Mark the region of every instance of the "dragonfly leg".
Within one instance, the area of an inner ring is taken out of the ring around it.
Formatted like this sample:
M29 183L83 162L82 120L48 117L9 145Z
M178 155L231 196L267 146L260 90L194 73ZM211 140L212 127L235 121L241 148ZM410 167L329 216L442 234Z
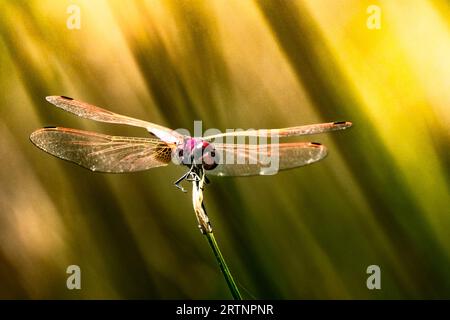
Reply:
M182 192L187 193L187 190L183 188L185 187L182 186L178 184L180 183L174 183L175 187L176 187L182 191Z
M198 171L203 169L198 167L196 167L194 163L187 172L177 180L173 184L179 189L184 192L188 192L179 184L184 180L191 182L198 182L202 179L201 178ZM208 183L210 182L205 175L205 182Z
M192 172L191 172L189 176L190 177L186 177L186 181L192 182L196 182L200 181L200 179L198 175L196 173Z
M201 179L198 171L201 170L199 167L194 167L193 165L193 167L190 171L189 177L186 178L187 181L194 182L199 182Z
M183 192L185 193L187 192L180 184L183 180L187 178L187 176L190 172L189 170L188 172L184 174L184 175L174 182L174 185Z
M191 175L193 168L193 166L191 166L191 168L182 176L177 180L174 183L175 186L183 192L188 192L179 184L184 180L190 181L188 177Z

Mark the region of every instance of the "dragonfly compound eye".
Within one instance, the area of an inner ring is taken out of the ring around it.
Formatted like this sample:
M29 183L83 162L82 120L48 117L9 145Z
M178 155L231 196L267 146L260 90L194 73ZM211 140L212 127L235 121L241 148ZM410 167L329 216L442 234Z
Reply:
M174 163L179 165L180 164L184 164L184 151L182 146L178 146L173 153L172 156Z
M212 144L207 143L209 144L203 146L202 163L204 169L207 170L212 170L218 166L219 162L219 156Z

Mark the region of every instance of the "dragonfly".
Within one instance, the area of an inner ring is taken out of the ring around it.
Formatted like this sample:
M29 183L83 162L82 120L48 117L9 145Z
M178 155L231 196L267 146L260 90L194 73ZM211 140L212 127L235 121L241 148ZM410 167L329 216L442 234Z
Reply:
M188 167L186 173L174 182L175 186L184 191L180 183L184 180L190 181L198 179L198 168L207 174L221 176L250 176L267 174L268 164L260 159L267 158L276 150L278 158L278 170L292 169L319 161L328 154L325 146L316 142L292 142L278 143L270 148L260 145L241 143L225 143L217 142L225 138L250 137L272 137L281 138L316 134L349 128L353 123L346 121L340 121L276 129L265 129L229 132L201 137L192 137L160 125L123 115L65 96L47 96L46 100L57 107L81 117L101 122L126 125L144 128L149 132L149 137L116 136L64 127L44 127L33 132L30 136L32 143L44 151L54 156L77 164L92 171L111 173L137 172L167 165L171 162ZM238 158L244 160L239 162L220 161L220 160Z

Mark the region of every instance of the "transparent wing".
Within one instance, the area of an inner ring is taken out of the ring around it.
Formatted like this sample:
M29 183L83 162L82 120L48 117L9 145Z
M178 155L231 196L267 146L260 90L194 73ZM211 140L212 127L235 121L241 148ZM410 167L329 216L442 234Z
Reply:
M30 135L30 139L37 147L59 158L73 162L81 166L93 171L116 173L139 171L166 165L170 162L172 149L176 145L171 145L155 138L143 138L112 136L86 131L57 127L38 129Z
M118 114L96 106L83 102L75 100L69 97L61 96L49 96L45 99L56 106L74 114L80 117L86 118L101 122L123 124L145 128L150 132L166 142L175 143L180 141L184 138L182 135L172 129L145 121Z
M316 134L326 132L346 129L352 126L352 122L343 121L338 122L334 122L300 126L286 128L276 129L263 129L253 130L239 131L229 132L221 134L213 135L205 137L204 139L210 141L214 139L221 138L229 136L236 137L240 136L249 137L249 136L264 137L276 136L277 137L286 137L306 135Z
M263 175L269 175L274 174L281 170L289 169L310 164L318 161L322 159L327 155L327 151L326 147L318 143L310 142L301 142L297 143L288 143L261 145L235 144L214 144L216 155L219 159L219 164L215 169L207 171L208 174L223 176L240 176Z

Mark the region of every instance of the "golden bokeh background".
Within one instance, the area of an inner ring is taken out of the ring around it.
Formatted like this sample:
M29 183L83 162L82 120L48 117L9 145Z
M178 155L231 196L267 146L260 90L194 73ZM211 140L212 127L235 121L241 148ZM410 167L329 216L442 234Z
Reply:
M193 120L203 120L203 128L271 128L340 120L353 121L353 129L299 139L323 142L329 149L329 156L321 163L267 177L237 178L212 178L204 199L220 245L245 298L310 299L450 298L450 143L450 6L446 0L378 1L353 0L259 1L246 0L50 1L0 1L0 298L189 298L215 299L231 297L204 237L198 231L190 197L171 185L185 170L174 166L133 174L113 175L93 173L45 154L31 144L28 137L36 129L50 124L124 135L147 136L142 129L96 123L59 110L43 100L46 95L67 95L120 113L172 127L193 129ZM81 266L82 290L66 289L66 267L72 264ZM382 290L367 290L367 267L373 264L380 265ZM370 4L381 8L380 30L367 28ZM67 22L72 14L67 11L72 4L80 8L80 29L68 29Z

